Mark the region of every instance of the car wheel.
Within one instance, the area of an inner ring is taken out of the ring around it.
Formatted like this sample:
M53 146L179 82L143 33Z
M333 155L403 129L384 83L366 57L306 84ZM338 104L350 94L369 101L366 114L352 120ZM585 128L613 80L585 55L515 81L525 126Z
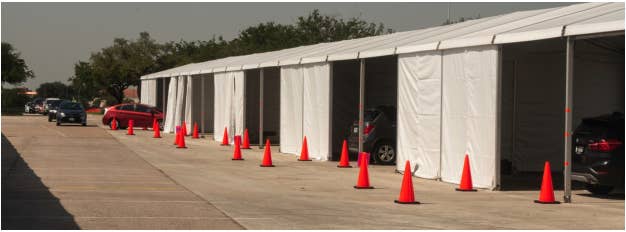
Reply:
M591 192L592 194L596 194L601 195L608 194L613 188L613 186L600 185L596 184L587 184L586 187L587 191Z
M396 154L395 149L392 144L391 144L387 142L379 142L381 143L377 144L374 150L372 155L374 159L377 164L387 165L391 165L395 163L396 158Z
M52 122L52 117L50 115L48 118L48 122Z
M86 123L83 123L80 125L85 126L86 126Z
M60 126L61 124L61 123L57 121L56 124L56 126Z

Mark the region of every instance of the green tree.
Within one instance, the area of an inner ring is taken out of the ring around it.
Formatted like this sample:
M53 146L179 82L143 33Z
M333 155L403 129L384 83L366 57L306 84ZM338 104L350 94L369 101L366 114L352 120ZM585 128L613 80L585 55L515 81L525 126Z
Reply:
M34 74L32 70L30 70L25 61L20 57L20 53L15 50L12 45L8 43L2 42L1 45L2 59L1 70L2 80L2 84L6 83L15 85L20 84L26 82L30 78L34 78Z
M124 98L123 91L131 85L135 85L139 86L139 79L141 75L158 71L158 67L156 64L157 59L162 53L161 46L154 41L147 32L142 32L137 40L131 41L125 39L119 38L114 39L113 45L91 55L90 59L96 87L103 90L116 99L117 103L121 103Z
M52 82L42 83L36 90L38 96L44 98L55 97L67 99L71 96L72 92L69 86L68 86L61 82L57 81L56 82Z
M70 82L70 88L74 90L74 95L75 99L86 105L87 102L92 100L96 97L100 95L100 90L96 85L93 72L91 65L87 62L80 61L74 65L74 75L67 80Z

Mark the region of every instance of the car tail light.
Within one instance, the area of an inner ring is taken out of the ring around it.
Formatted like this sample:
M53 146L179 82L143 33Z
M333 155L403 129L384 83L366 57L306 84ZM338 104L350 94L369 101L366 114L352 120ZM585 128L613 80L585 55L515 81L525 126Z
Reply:
M610 152L614 150L618 147L622 145L622 142L618 140L614 139L610 139L606 140L602 138L599 142L593 143L588 143L587 148L591 151L606 152Z
M368 135L374 128L374 125L373 125L368 122L367 121L364 131L364 135Z

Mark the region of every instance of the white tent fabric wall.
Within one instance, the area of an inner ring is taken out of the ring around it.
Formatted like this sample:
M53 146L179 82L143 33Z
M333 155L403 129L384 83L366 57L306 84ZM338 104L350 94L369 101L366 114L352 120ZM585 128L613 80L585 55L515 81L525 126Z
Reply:
M186 123L186 131L189 136L192 132L193 122L192 113L193 99L193 95L192 76L190 75L186 77L186 85L184 113L184 120Z
M303 73L303 110L303 126L302 130L303 136L307 137L309 156L311 159L322 160L328 160L330 153L330 67L328 63L318 63L302 65Z
M441 119L441 62L442 58L441 51L433 51L399 55L398 60L398 76L397 151L397 170L403 171L406 159L410 161L415 176L432 179L439 178L441 151L440 147Z
M233 132L232 131L233 126L231 123L232 108L229 106L232 102L233 95L234 89L234 79L230 78L226 73L215 73L214 76L214 121L214 137L215 141L222 141L223 136L224 128L226 128L229 134L229 142L231 142L230 138Z
M239 135L243 135L245 125L244 114L245 103L244 98L245 90L244 75L245 75L243 71L237 71L235 72L230 72L230 74L234 80L234 94L233 101L231 105L233 109L233 113L234 127L232 136Z
M157 98L156 100L157 94L157 80L146 80L142 82L141 98L140 102L147 105L156 106ZM143 84L145 81L145 87Z
M182 121L184 118L185 96L186 80L186 76L179 76L177 79L176 103L175 104L176 106L174 112L175 110L174 121L174 126L178 126L182 125Z
M178 80L177 82L178 77L171 77L168 89L168 96L166 113L165 120L164 128L164 132L170 133L174 132L175 127L175 123L174 119L175 115L177 90L177 86Z
M286 66L281 68L281 93L280 97L281 101L280 151L284 153L299 154L302 144L303 137L307 136L309 155L311 159L322 160L327 160L330 153L330 91L330 67L328 63L318 63L302 65Z
M214 76L215 89L214 87L214 138L217 141L222 141L224 128L226 127L228 131L229 143L232 143L235 135L242 135L244 128L244 71L235 71L231 72L216 73Z
M280 72L280 152L285 153L296 154L300 149L299 144L301 144L302 134L302 120L303 110L302 105L303 93L302 89L303 83L303 78L302 71L297 65L281 67Z
M498 46L481 46L472 48L454 49L443 51L443 85L442 96L443 100L442 121L442 153L441 176L443 181L455 183L459 183L465 154L469 154L473 183L477 187L492 188L496 187L496 162L499 162L496 147L497 106L498 50Z

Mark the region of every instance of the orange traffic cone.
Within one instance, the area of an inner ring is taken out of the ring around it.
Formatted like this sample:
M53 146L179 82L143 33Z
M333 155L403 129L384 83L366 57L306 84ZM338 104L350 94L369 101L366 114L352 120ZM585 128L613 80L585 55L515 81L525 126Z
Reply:
M135 135L134 132L133 128L134 124L132 119L128 121L128 126L127 135Z
M414 192L411 172L410 163L407 159L405 166L401 189L400 194L397 200L394 200L395 203L402 204L421 204L417 201L415 201L414 196Z
M197 139L199 138L198 129L197 123L194 122L194 124L192 138Z
M340 161L338 166L337 164L337 167L342 168L352 168L349 163L348 151L347 142L348 141L344 140L343 143L342 151Z
M116 120L117 122L116 118L113 118L112 122L111 120L111 130L118 130L117 124Z
M267 138L265 147L264 156L262 162L261 167L274 167L273 163L272 165L271 152L271 146L269 138L268 140Z
M551 174L549 161L545 162L543 177L539 199L534 201L535 203L548 204L558 204L561 202L555 201Z
M182 129L181 127L182 134L183 136L187 136L188 134L187 135L186 123L184 120L182 123Z
M304 137L301 151L301 155L298 161L311 161L311 159L309 159L308 151L307 140L305 135Z
M367 157L368 157L366 152L361 152L361 155L360 153L361 158L360 169L358 178L357 185L354 186L354 188L359 189L372 189L375 187L370 186L369 180L368 167L368 162L366 162Z
M241 149L251 149L250 146L248 131L247 127L244 131L243 141Z
M474 189L473 188L470 167L468 155L466 154L464 159L464 163L461 180L460 183L459 188L456 188L456 191L478 191Z
M240 147L240 143L241 137L239 136L235 136L234 143L234 151L232 160L245 160L242 157L242 155Z
M156 118L154 118L153 122L153 126L152 126L154 133L153 138L161 138L160 133L160 129Z
M185 142L185 135L183 133L179 133L179 139L177 145L179 145L175 148L187 148ZM181 130L182 132L182 129Z
M221 145L224 146L229 146L228 132L227 127L225 127L222 141Z

